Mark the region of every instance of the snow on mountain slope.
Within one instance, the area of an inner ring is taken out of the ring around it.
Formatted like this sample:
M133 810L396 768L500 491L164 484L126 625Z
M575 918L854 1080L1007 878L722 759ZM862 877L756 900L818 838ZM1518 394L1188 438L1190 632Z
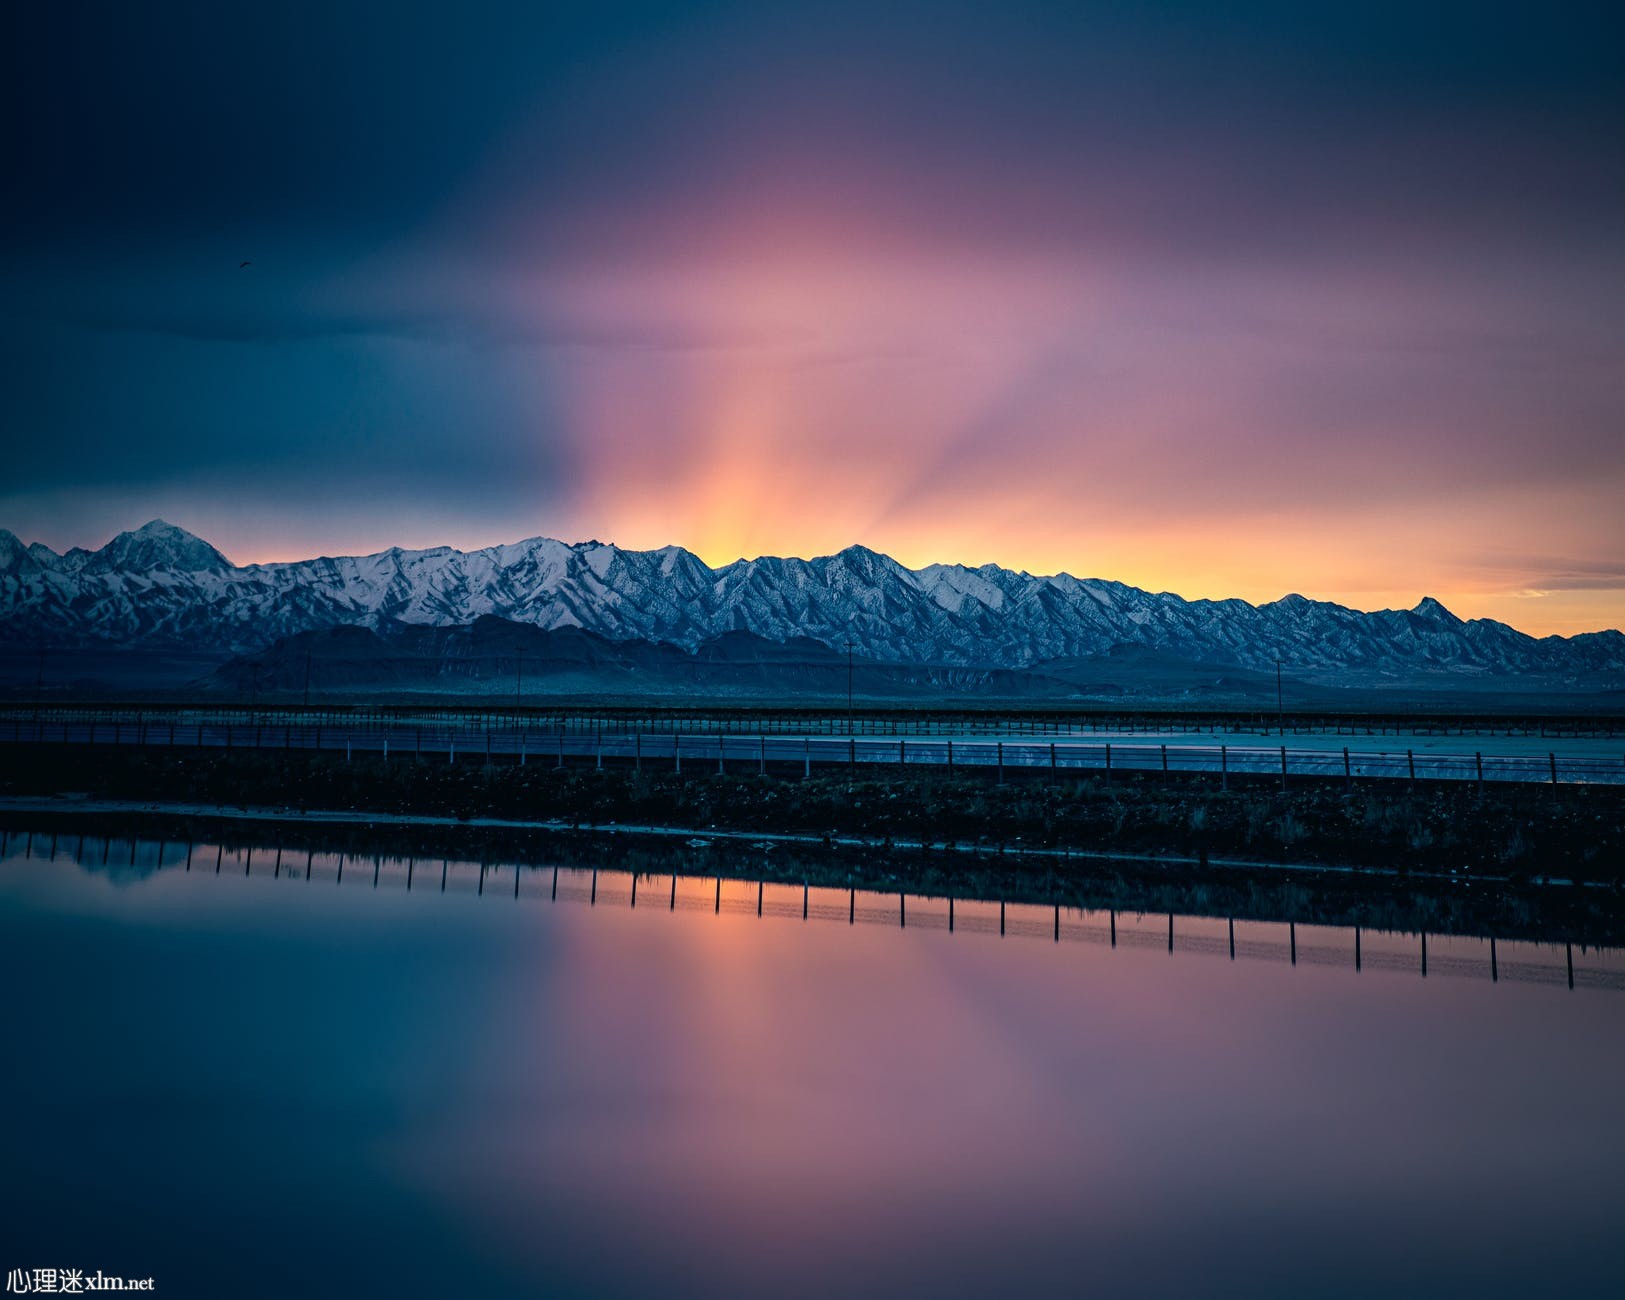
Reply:
M466 553L446 547L238 567L200 538L157 520L90 553L76 548L63 556L0 529L0 628L11 645L118 645L246 652L303 631L344 626L375 628L389 621L448 627L493 615L547 629L580 628L610 638L672 643L688 649L735 630L782 642L801 636L878 661L1020 668L1050 660L1103 654L1120 645L1139 646L1202 661L1272 670L1278 659L1293 672L1331 676L1351 671L1399 676L1444 671L1463 675L1616 673L1625 671L1625 637L1616 632L1536 639L1492 620L1462 621L1429 597L1412 609L1366 613L1293 595L1257 607L1240 600L1188 600L1104 580L1019 573L993 566L931 565L916 572L860 545L815 559L762 557L713 568L679 546L640 553L597 542L573 545L542 537Z

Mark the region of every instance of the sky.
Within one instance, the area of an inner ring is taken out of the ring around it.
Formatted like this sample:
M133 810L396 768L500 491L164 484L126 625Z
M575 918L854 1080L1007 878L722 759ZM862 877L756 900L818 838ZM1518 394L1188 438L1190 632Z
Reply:
M1196 3L478 3L84 4L9 9L0 61L8 199L0 207L1 525L62 550L162 516L205 536L238 562L443 544L472 547L539 535L641 548L679 542L714 564L757 554L826 554L857 541L915 566L941 560L1109 578L1192 597L1309 595L1365 608L1412 606L1422 595L1541 634L1625 626L1625 18L1611 5Z

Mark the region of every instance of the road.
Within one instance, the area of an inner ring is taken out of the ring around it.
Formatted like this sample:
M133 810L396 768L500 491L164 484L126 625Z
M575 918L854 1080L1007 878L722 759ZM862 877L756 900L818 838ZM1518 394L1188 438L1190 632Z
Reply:
M314 750L469 761L669 766L673 770L812 771L814 767L987 769L1065 774L1135 772L1201 773L1343 780L1390 779L1576 784L1625 784L1625 755L1609 741L1588 738L1472 737L1473 749L1462 748L1463 737L1293 735L1284 747L1278 736L1193 733L1182 735L1092 734L1087 738L897 737L564 730L451 724L246 722L155 720L92 721L13 718L0 724L0 743L134 745L220 749Z

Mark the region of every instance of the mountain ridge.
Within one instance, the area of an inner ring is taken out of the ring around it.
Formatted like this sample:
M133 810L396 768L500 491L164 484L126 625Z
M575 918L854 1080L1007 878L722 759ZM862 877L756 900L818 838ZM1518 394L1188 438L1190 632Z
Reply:
M1098 656L1120 645L1139 646L1214 664L1273 671L1276 663L1306 675L1459 676L1625 674L1625 636L1615 630L1539 639L1490 619L1461 620L1431 596L1409 610L1359 611L1293 594L1257 606L1238 598L1189 600L1104 579L1032 574L992 565L931 564L915 570L860 544L814 559L764 556L713 567L679 545L640 552L597 541L571 544L543 536L464 552L447 546L236 566L206 540L156 519L92 552L76 547L63 554L0 529L0 619L12 644L111 645L249 653L301 632L344 626L378 627L386 620L434 626L465 625L486 614L544 629L576 626L610 639L669 643L689 650L733 630L780 642L802 637L879 662L1025 669L1049 660Z

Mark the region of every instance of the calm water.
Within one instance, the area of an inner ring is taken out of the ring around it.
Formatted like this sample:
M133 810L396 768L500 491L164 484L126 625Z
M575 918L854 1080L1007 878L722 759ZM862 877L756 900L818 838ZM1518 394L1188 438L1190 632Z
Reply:
M755 884L696 880L645 879L580 872L524 874L459 865L417 864L348 861L255 851L186 849L148 845L72 843L51 862L14 840L0 871L5 1216L0 1271L46 1266L152 1278L166 1295L1188 1295L1553 1294L1618 1286L1625 1207L1625 979L1615 958L1575 952L1576 988L1567 987L1564 950L1501 945L1495 983L1481 942L1433 940L1424 980L1415 937L1365 935L1357 974L1349 932L1299 929L1293 966L1285 926L1238 925L1235 961L1224 922L1177 918L1171 954L1165 917L1123 918L1066 913L1059 943L1048 911L1012 909L1000 937L997 905L960 905L950 934L944 905L883 898L820 893L768 885L759 919Z

